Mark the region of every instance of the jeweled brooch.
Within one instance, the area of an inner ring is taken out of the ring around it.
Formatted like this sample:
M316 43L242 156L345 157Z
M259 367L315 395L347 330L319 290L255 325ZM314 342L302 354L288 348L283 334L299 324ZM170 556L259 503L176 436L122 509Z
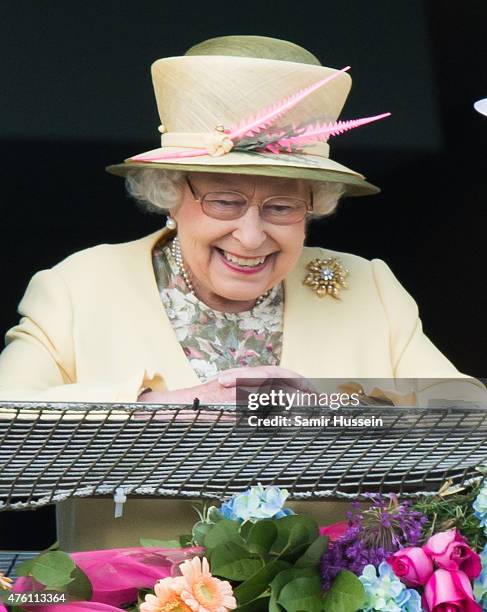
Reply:
M349 271L343 267L339 258L331 257L324 259L315 259L308 263L306 268L309 272L304 279L303 284L309 286L320 297L330 295L336 299L340 299L340 293L341 289L346 289L348 286L345 280L349 273Z

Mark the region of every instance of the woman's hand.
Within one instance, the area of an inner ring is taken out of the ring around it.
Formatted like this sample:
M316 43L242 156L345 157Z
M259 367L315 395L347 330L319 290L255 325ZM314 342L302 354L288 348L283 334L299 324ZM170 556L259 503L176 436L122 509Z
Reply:
M221 372L216 376L205 383L192 387L168 391L147 391L142 393L137 401L143 403L180 404L192 405L196 397L201 404L235 404L237 379L241 385L256 387L261 387L273 380L286 379L286 386L295 389L305 392L315 391L309 381L296 372L276 366L258 366L256 367L245 367L228 369Z
M196 397L201 404L235 404L236 393L235 388L230 386L226 387L219 383L217 379L213 379L202 384L191 387L169 391L151 391L143 392L139 397L137 401L143 403L179 404L188 405L192 405Z
M286 379L284 382L285 386L305 392L314 392L315 390L310 381L301 375L293 371L277 366L258 366L256 367L245 367L228 369L218 374L215 378L223 387L232 388L237 387L237 379L239 385L260 387L264 385L264 380L270 381L275 380Z
M203 384L170 391L144 391L136 401L148 404L175 404L192 405L195 399L199 400L201 404L235 404L237 380L245 382L245 387L263 387L266 381L286 379L279 385L291 389L307 392L313 392L313 388L308 380L296 372L275 366L259 366L244 368L232 368L221 372L214 378Z
M193 387L167 391L147 391L142 393L137 401L141 403L181 405L186 406L192 406L196 398L203 405L221 405L226 404L235 405L236 388L226 388L219 384L216 379ZM181 408L174 412L170 410L157 410L155 414L146 412L137 414L135 418L139 420L150 417L159 420L168 421L172 420L188 422L198 421L225 422L235 423L235 413L228 412L205 410L199 413L192 409Z
M249 393L251 389L258 389L261 394L277 388L289 393L314 391L307 379L293 371L275 366L259 366L228 369L221 372L215 377L205 383L191 387L169 391L146 391L139 396L138 401L142 403L183 405L191 406L197 398L202 405L217 405L226 404L237 405L237 381L243 388L244 394L238 398L245 405L244 395ZM159 411L155 418L165 420L173 419L187 421L193 421L196 416L194 410L181 409L175 415L168 411ZM210 411L204 411L198 414L198 421L213 421L217 419L222 422L235 421L235 414L219 412L213 415ZM144 414L137 414L138 419L144 418Z

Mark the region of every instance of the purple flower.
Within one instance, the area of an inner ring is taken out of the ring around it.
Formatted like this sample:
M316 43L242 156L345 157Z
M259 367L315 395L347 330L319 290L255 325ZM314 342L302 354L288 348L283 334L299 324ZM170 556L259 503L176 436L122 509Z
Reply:
M342 569L347 569L360 576L366 565L372 564L376 567L392 553L405 546L415 546L421 539L423 527L427 520L421 513L411 509L409 501L400 503L395 495L386 499L374 496L370 507L362 511L358 502L352 503L352 511L348 513L349 528L322 557L321 564L322 585L324 590L328 590L334 579Z

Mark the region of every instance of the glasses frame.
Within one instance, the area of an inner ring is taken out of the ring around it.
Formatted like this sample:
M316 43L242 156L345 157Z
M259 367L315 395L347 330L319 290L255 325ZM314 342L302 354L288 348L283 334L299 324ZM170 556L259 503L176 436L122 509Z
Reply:
M246 206L242 213L231 219L227 219L228 221L242 218L246 213L251 205L251 200L244 194L240 192L231 190L219 191L210 191L198 196L196 191L186 175L186 182L195 201L198 201L204 214L210 217L219 220L226 220L206 214L203 201L206 196L210 194L216 194L220 193L231 194L240 196L246 200ZM262 213L263 206L269 201L281 197L289 197L287 196L271 196L263 200L258 206L261 219L273 225L292 225L299 223L305 219L307 215L312 214L313 210L313 190L310 188L310 202L300 198L294 198L296 201L304 203L306 207L306 209L302 218L291 223L274 223L263 218Z

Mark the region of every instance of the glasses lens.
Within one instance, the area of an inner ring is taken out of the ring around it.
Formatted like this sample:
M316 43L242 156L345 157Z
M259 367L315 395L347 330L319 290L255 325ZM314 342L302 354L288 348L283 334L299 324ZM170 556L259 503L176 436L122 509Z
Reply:
M201 202L203 210L208 216L219 219L224 219L228 220L235 219L243 215L247 207L247 201L243 195L231 192L212 192L205 195Z
M269 200L265 203L262 209L262 215L263 219L271 223L282 225L297 223L301 221L305 218L307 210L307 206L306 202L292 198L281 197L277 197Z

